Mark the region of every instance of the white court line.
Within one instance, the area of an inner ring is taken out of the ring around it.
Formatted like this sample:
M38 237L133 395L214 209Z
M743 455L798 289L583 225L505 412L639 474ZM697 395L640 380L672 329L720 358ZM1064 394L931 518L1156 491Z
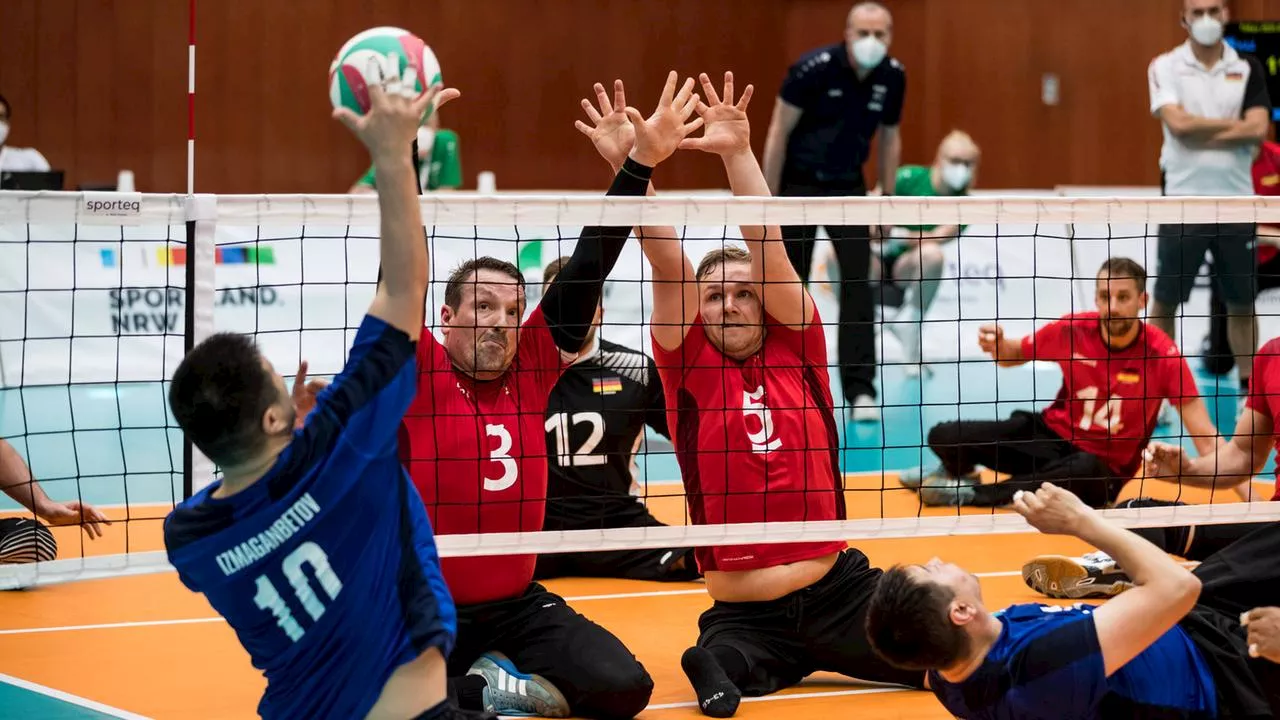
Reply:
M109 706L71 694L4 674L0 674L0 682L84 708L93 710L106 715L124 720L150 720L150 718Z
M760 697L743 697L740 701L744 703L757 702L770 702L807 699L875 694L905 692L911 689L894 686L886 686L847 690L778 694ZM698 702L682 702L678 703L653 704L646 707L645 711L652 711L683 708L698 707Z
M204 617L183 619L142 621L47 627L5 629L0 631L0 636L94 630L186 625L191 624L218 623L224 622L222 617ZM564 597L565 602L579 602L673 596L705 595L705 588L653 591L574 596ZM975 573L978 578L990 578L1020 576L1021 571L1002 571L998 572Z

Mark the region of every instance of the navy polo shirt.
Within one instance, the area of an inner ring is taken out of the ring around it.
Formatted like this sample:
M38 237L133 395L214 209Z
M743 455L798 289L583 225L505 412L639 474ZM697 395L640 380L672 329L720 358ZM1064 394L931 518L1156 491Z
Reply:
M803 113L788 140L783 179L784 183L843 184L863 184L862 166L868 158L870 142L880 126L896 126L900 122L905 90L905 69L895 58L887 57L861 82L850 62L846 46L841 43L811 51L791 66L779 94L784 101L800 109Z

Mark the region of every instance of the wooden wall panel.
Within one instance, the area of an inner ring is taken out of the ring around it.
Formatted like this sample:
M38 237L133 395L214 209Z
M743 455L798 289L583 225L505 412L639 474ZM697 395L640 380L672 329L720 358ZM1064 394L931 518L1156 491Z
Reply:
M198 5L197 190L215 192L343 192L366 167L365 151L331 117L325 84L328 62L344 40L364 28L387 24L414 28L437 50L448 82L465 92L442 116L461 136L464 176L469 188L480 170L494 170L502 189L600 189L608 171L572 125L593 82L624 78L631 103L650 110L668 68L684 73L735 71L739 81L757 86L751 113L757 150L763 141L774 98L790 63L808 49L840 40L851 0L662 0L377 0L343 4L289 0L201 0ZM908 67L908 92L902 129L906 162L930 162L938 140L953 126L970 131L985 150L980 184L989 188L1039 188L1062 184L1155 184L1160 130L1148 113L1145 69L1150 59L1186 37L1177 22L1178 0L1127 0L1122 4L1074 0L884 0L896 16L893 53ZM120 167L134 169L140 190L182 192L185 188L187 3L176 0L0 0L0 89L16 106L12 143L38 147L76 183L111 181ZM660 171L659 187L724 187L723 172L716 159L682 152ZM1239 19L1280 19L1280 0L1236 0L1232 10ZM1048 72L1059 76L1062 102L1050 108L1040 100L1041 78Z

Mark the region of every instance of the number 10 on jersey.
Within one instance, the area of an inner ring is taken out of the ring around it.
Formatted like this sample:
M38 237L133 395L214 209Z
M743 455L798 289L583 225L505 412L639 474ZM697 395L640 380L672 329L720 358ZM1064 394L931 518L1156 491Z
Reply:
M305 565L311 565L316 580L330 601L335 600L343 586L331 567L326 554L320 546L312 542L305 542L283 559L281 569L292 588L296 599L314 622L319 621L325 612L325 605L312 588L310 580L303 571ZM277 624L294 643L304 636L304 629L295 618L289 605L267 576L263 574L256 579L256 590L254 601L257 607L271 613L276 618Z

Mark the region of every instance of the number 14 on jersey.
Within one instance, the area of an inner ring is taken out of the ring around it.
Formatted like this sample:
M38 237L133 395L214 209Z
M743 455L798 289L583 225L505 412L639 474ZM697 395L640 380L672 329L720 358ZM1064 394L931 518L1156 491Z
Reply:
M1123 398L1114 395L1106 400L1102 407L1097 407L1099 391L1097 387L1091 386L1079 390L1076 394L1077 399L1083 400L1083 410L1079 425L1080 429L1087 431L1095 427L1111 434L1122 430L1121 413Z

